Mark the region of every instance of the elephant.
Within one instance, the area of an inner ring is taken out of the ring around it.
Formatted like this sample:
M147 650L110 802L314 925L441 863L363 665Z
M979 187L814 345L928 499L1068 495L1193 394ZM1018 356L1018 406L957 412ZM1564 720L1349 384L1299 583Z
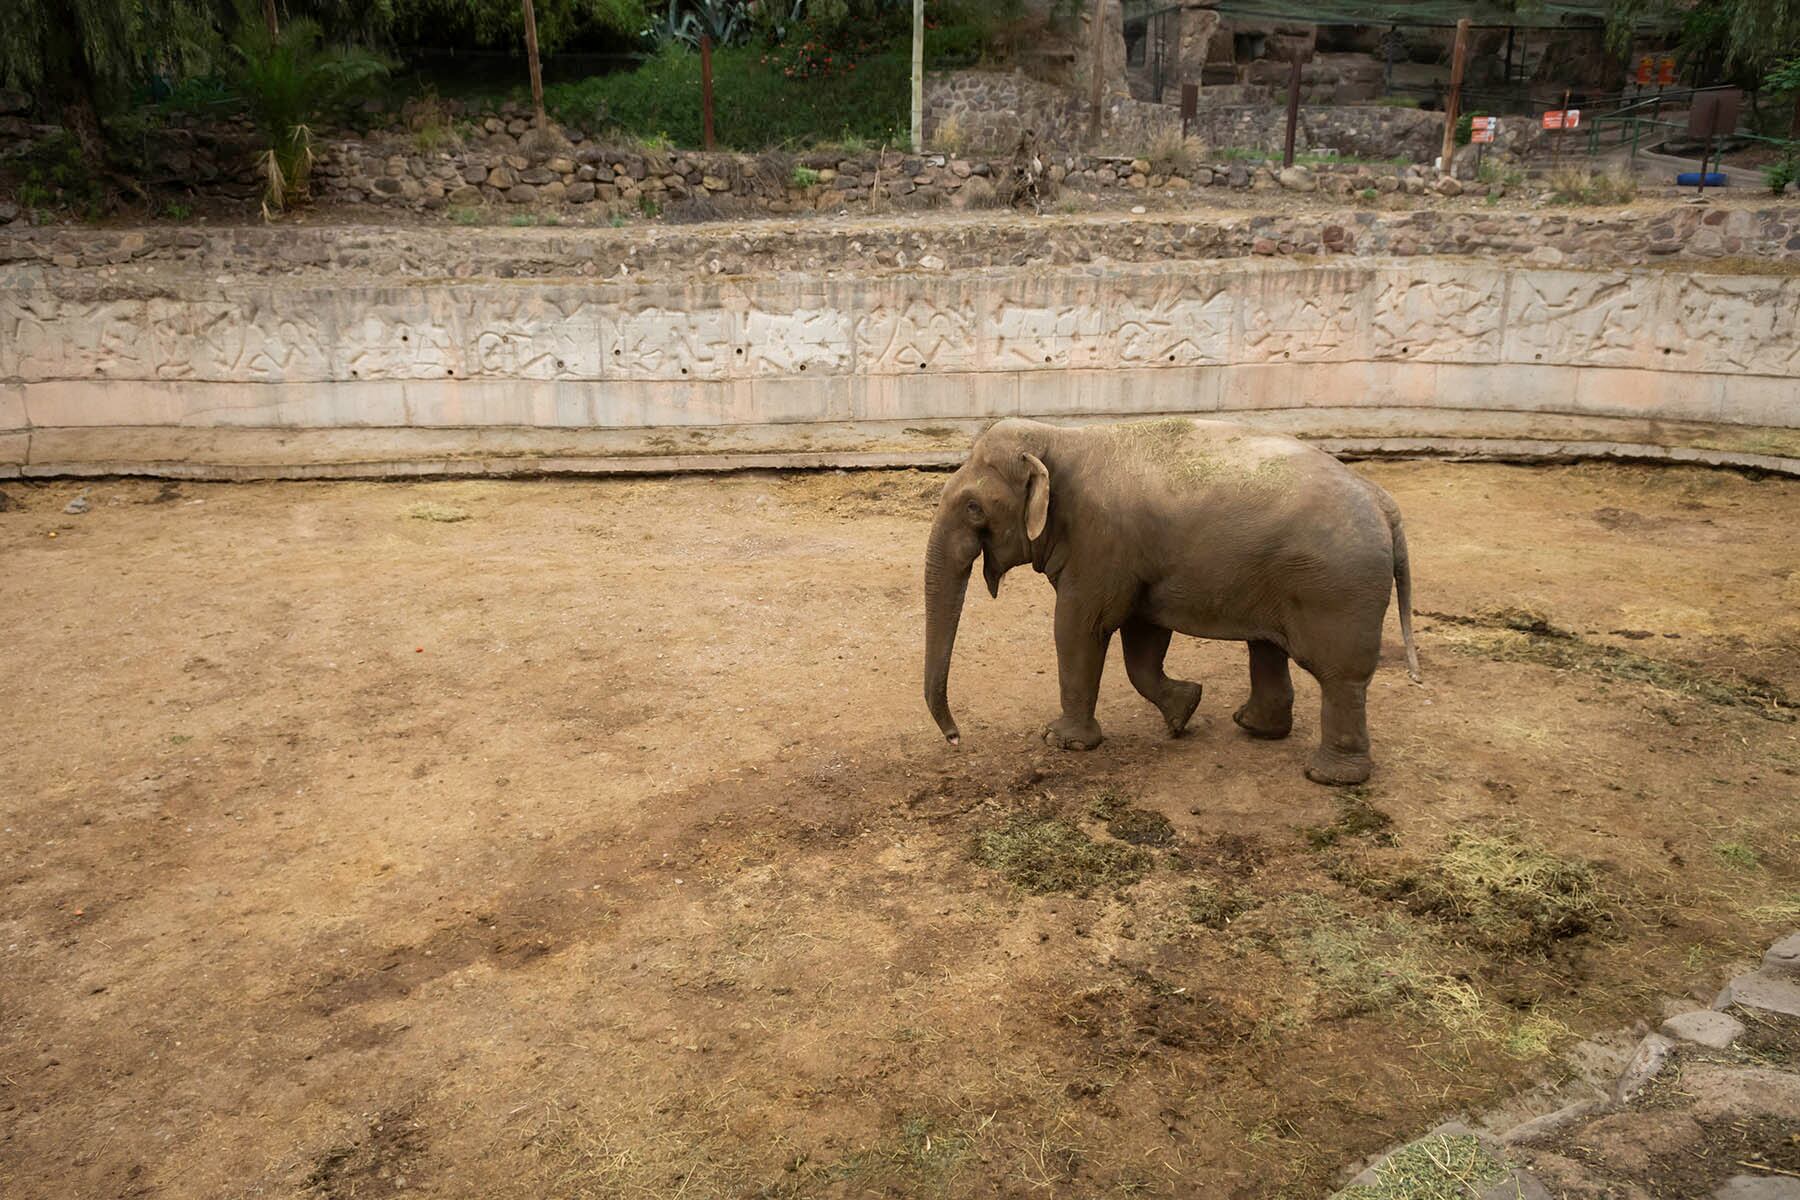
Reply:
M1062 713L1043 730L1044 741L1061 749L1089 750L1103 740L1094 709L1111 636L1118 631L1130 683L1161 712L1171 737L1182 735L1201 698L1201 684L1167 677L1163 665L1172 634L1248 642L1250 696L1234 715L1235 724L1256 738L1279 739L1291 732L1293 698L1290 658L1316 678L1322 693L1321 739L1304 772L1327 786L1362 783L1372 770L1365 710L1366 688L1377 666L1390 589L1396 592L1408 674L1420 681L1412 627L1410 564L1400 510L1390 495L1330 455L1294 438L1222 421L1176 418L1071 428L1023 419L1001 420L976 437L970 456L944 485L926 548L924 579L926 611L924 694L931 715L950 745L961 742L947 699L948 673L969 577L978 553L991 596L1009 570L1029 562L1056 590L1054 631Z

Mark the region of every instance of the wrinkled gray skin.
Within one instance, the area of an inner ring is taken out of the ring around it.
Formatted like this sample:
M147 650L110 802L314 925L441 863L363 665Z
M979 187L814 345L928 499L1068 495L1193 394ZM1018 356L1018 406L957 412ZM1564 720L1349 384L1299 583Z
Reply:
M1390 590L1397 590L1409 675L1419 679L1410 618L1410 573L1400 514L1392 498L1330 456L1294 439L1222 422L1179 419L1072 429L1019 419L999 422L976 439L970 458L945 485L927 549L925 695L930 712L949 742L960 741L947 701L948 671L969 575L978 554L991 595L1007 571L1027 562L1048 578L1056 592L1055 626L1062 713L1044 732L1046 742L1065 749L1090 749L1103 738L1093 712L1112 633L1120 633L1128 676L1136 690L1160 710L1172 736L1182 732L1202 696L1200 684L1169 678L1162 668L1172 633L1249 643L1251 694L1233 719L1253 737L1283 738L1291 729L1290 657L1318 679L1322 693L1321 741L1306 767L1307 777L1324 784L1359 784L1371 773L1364 695L1377 663Z

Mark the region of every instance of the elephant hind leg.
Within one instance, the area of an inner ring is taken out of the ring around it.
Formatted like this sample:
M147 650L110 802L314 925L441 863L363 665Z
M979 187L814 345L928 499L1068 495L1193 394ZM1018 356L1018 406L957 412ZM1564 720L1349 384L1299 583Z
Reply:
M1320 681L1322 699L1321 742L1311 757L1305 772L1309 779L1325 785L1352 785L1367 781L1371 771L1370 743L1366 720L1366 694L1369 676L1348 679L1338 678Z
M1159 709L1171 736L1181 736L1202 697L1202 686L1197 683L1172 679L1164 673L1164 664L1171 637L1171 630L1135 619L1121 627L1121 640L1128 676L1137 691Z
M1279 646L1267 640L1253 640L1248 643L1251 690L1249 700L1234 713L1233 720L1251 736L1269 739L1285 738L1291 731L1294 693L1289 670L1289 655Z

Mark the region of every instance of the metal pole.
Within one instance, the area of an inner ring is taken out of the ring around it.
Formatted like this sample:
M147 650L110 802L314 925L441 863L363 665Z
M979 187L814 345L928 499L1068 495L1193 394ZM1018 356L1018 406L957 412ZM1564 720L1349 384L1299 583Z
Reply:
M1300 59L1297 57L1292 60L1288 85L1283 158L1283 168L1292 166L1294 161L1297 122L1300 98L1302 69Z
M711 153L715 148L713 82L712 65L712 45L710 36L703 34L700 41L701 65L703 134L703 149Z
M913 0L912 64L911 69L911 149L914 154L922 152L923 107L924 0Z
M536 24L532 0L523 0L523 13L530 80L532 89L536 124L541 128L546 122Z
M1090 71L1091 75L1090 118L1088 133L1088 142L1097 144L1101 135L1103 92L1104 83L1102 58L1105 41L1105 8L1108 0L1092 0L1092 37Z
M1453 162L1455 149L1455 135L1459 115L1460 93L1465 66L1470 22L1468 18L1461 18L1457 22L1450 83L1445 109L1446 121L1443 139L1441 168L1443 174L1454 176Z

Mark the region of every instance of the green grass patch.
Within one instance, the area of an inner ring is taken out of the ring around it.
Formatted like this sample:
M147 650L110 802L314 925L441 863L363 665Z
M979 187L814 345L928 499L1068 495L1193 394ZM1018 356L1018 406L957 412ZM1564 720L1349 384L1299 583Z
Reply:
M1175 835L1172 824L1162 814L1133 806L1123 795L1107 789L1096 795L1089 805L1089 813L1096 819L1104 821L1107 833L1114 838L1133 845L1166 846L1174 843Z
M1507 1177L1509 1168L1484 1149L1478 1139L1470 1135L1439 1134L1426 1137L1395 1152L1375 1167L1373 1184L1357 1185L1338 1193L1339 1200L1465 1200Z
M1335 820L1328 825L1304 828L1303 832L1310 846L1315 849L1324 849L1335 845L1343 838L1371 837L1377 845L1392 846L1396 841L1390 830L1392 818L1369 802L1359 788L1352 788L1343 793L1338 800L1339 812Z
M1060 817L1020 815L998 829L978 833L971 854L978 863L997 872L1017 886L1034 893L1071 892L1086 894L1098 888L1127 886L1143 877L1153 864L1149 853L1139 847L1093 840L1074 823Z
M1713 848L1715 854L1724 865L1739 870L1752 871L1761 867L1761 857L1754 847L1740 841L1717 843Z
M1544 951L1553 943L1598 928L1610 920L1609 898L1599 888L1592 866L1582 861L1559 857L1509 832L1454 834L1438 854L1426 860L1392 855L1378 849L1339 847L1327 859L1328 876L1372 898L1402 901L1412 913L1460 925L1472 943L1490 952Z
M1317 1015L1331 1019L1404 1008L1457 1035L1490 1036L1493 1024L1492 1009L1472 984L1445 970L1425 929L1397 915L1378 923L1359 918L1321 896L1300 896L1288 905L1284 926L1289 931L1275 939L1275 951L1284 962L1308 974L1317 990Z
M1587 931L1607 917L1589 864L1561 858L1508 835L1456 834L1436 861L1421 892L1427 901L1475 931L1490 946L1539 946Z
M1690 696L1720 706L1747 708L1772 721L1795 722L1795 704L1778 685L1763 679L1721 680L1699 670L1618 647L1594 643L1550 623L1542 614L1520 609L1502 609L1474 615L1422 613L1449 626L1441 630L1453 650L1469 655L1539 665L1562 671L1577 672L1625 682L1646 684L1664 691Z
M1257 898L1204 882L1188 886L1178 900L1178 913L1189 923L1216 930L1224 929L1235 917L1258 906L1261 902Z

